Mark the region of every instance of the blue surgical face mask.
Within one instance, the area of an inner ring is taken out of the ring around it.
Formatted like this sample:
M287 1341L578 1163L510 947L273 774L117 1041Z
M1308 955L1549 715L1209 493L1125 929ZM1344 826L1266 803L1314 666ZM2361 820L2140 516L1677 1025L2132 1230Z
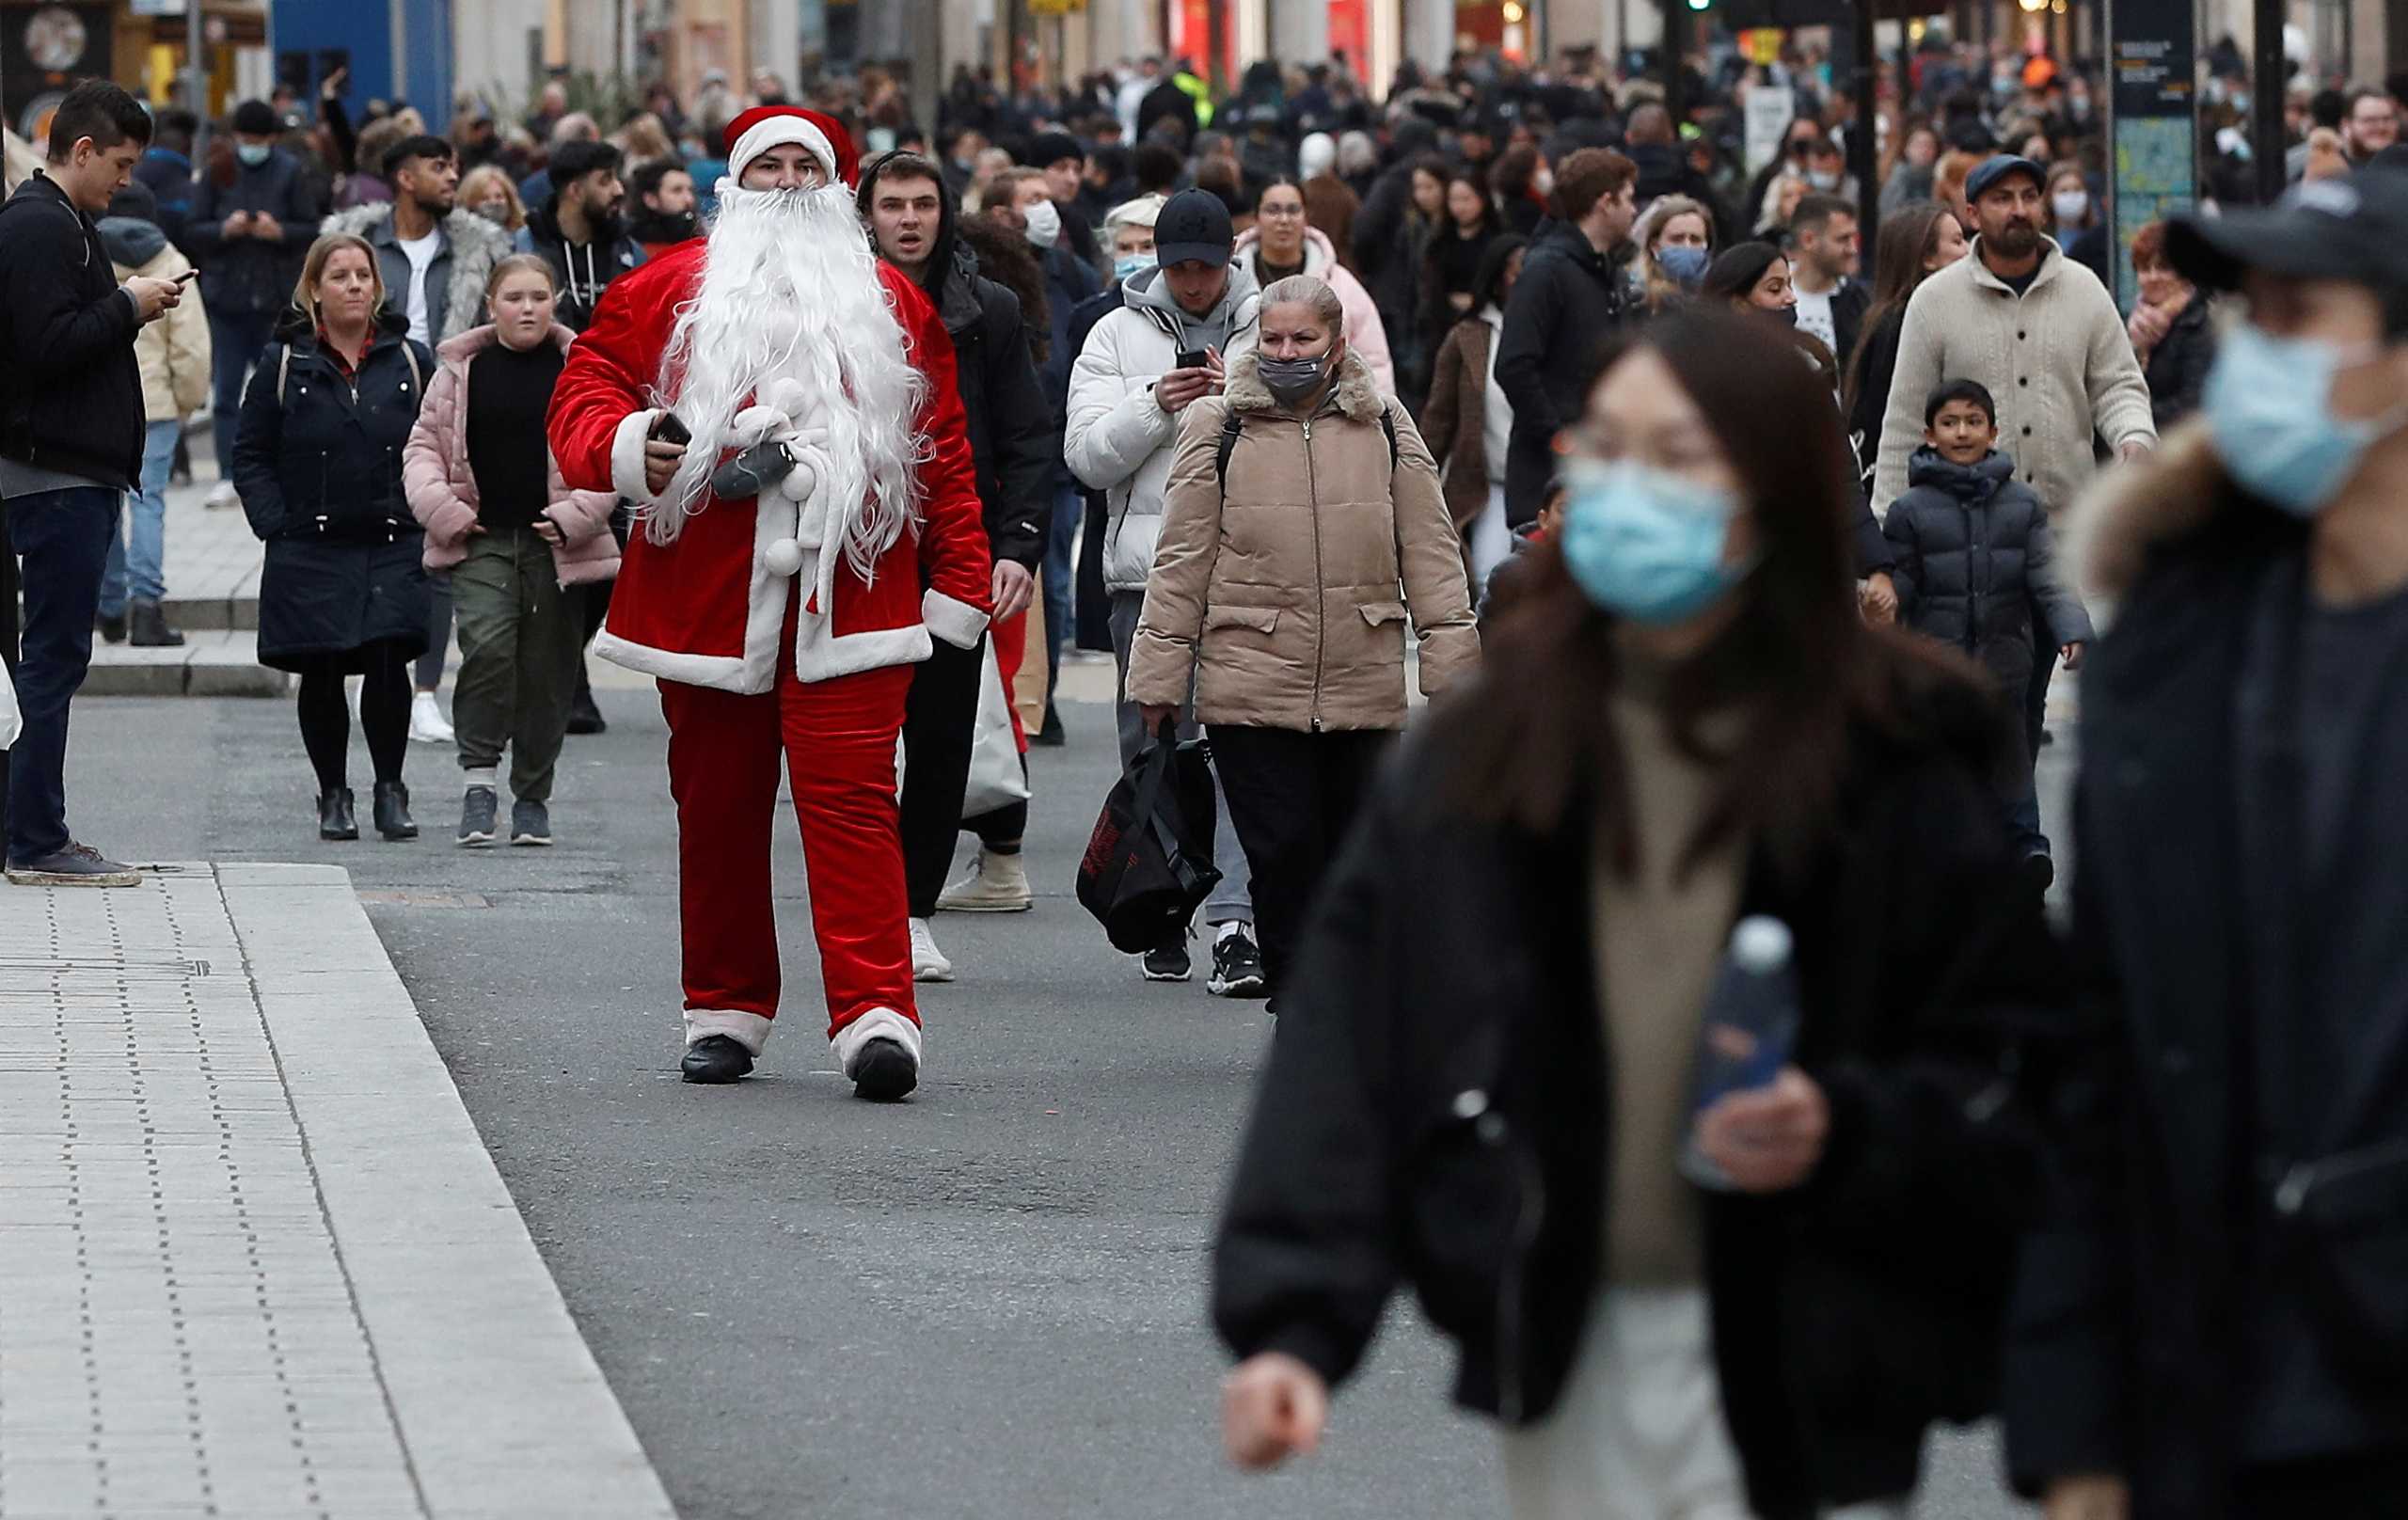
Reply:
M1117 279L1124 283L1149 269L1155 267L1156 256L1150 253L1137 253L1119 256L1116 260L1114 267Z
M1751 566L1724 563L1725 544L1739 503L1731 493L1634 461L1574 460L1564 466L1567 498L1560 535L1562 555L1573 579L1598 608L1640 624L1666 625L1683 622L1710 607L1742 579Z
M1656 256L1657 264L1667 276L1687 290L1697 289L1710 261L1709 249L1695 245L1662 245L1657 248Z
M2330 413L2334 377L2340 369L2373 358L2383 351L2377 343L2349 350L2315 339L2281 339L2243 322L2225 333L2203 391L2203 408L2217 450L2237 483L2294 516L2311 517L2332 500L2374 442L2408 420L2408 408L2396 408L2383 418L2362 420L2337 419Z
M250 166L257 166L268 161L272 151L272 144L237 143L235 152L241 163Z

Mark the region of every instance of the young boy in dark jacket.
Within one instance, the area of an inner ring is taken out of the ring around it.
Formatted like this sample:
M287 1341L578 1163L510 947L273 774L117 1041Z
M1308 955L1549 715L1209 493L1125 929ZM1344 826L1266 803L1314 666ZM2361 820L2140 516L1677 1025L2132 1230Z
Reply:
M2035 672L2035 624L2045 625L2066 641L2059 650L2067 670L2074 670L2094 632L2079 596L2059 578L2052 530L2037 495L2015 478L2015 461L1997 450L1996 404L1987 388L1969 378L1945 381L1926 398L1926 443L1909 458L1909 488L1892 503L1882 530L1897 554L1893 571L1902 625L1962 650L1991 673L2015 711L2020 713ZM2040 828L2031 753L2021 756L2022 788L2010 806L2010 817L2022 844L2026 876L2042 892L2054 878L2048 839Z

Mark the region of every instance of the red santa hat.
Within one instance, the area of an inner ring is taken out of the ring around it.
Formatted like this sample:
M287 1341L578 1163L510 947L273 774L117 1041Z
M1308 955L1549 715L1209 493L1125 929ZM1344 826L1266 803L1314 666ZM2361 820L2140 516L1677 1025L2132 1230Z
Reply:
M740 182L748 164L773 147L791 145L802 146L817 159L831 179L850 185L858 176L858 153L848 131L833 117L796 105L758 105L740 114L728 124L724 135L729 176Z

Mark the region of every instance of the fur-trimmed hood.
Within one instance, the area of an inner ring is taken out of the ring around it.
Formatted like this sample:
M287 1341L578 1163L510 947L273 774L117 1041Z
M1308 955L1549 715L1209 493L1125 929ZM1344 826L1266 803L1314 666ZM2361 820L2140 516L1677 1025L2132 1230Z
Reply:
M2153 549L2202 529L2222 511L2241 510L2237 489L2213 446L2205 420L2194 418L2170 432L2154 456L2147 462L2107 471L2079 503L2075 514L2077 557L2085 588L2106 595L2121 595L2138 579Z
M476 214L456 207L436 224L444 239L436 265L450 261L442 293L441 313L433 334L436 346L483 323L485 288L495 265L512 251L511 234ZM378 250L388 287L388 300L398 305L406 293L394 290L389 259L399 259L406 269L406 255L402 252L393 228L394 205L382 201L333 214L322 221L321 232L360 235Z
M1323 403L1324 409L1333 401L1339 410L1354 421L1375 422L1386 405L1366 363L1350 344L1341 359L1335 388ZM1227 372L1225 391L1230 410L1242 412L1284 412L1261 378L1256 351L1248 350L1232 362Z

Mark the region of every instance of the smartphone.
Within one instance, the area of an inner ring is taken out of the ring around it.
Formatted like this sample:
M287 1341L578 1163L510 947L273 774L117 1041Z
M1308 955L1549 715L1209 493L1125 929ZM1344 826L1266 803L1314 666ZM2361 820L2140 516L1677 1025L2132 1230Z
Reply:
M1196 349L1178 352L1175 356L1174 367L1180 369L1199 369L1209 367L1209 356L1207 350Z
M691 441L690 430L673 413L664 410L648 432L648 438L683 445Z
M186 284L197 278L199 271L196 268L189 268L172 277L174 282L180 285Z

